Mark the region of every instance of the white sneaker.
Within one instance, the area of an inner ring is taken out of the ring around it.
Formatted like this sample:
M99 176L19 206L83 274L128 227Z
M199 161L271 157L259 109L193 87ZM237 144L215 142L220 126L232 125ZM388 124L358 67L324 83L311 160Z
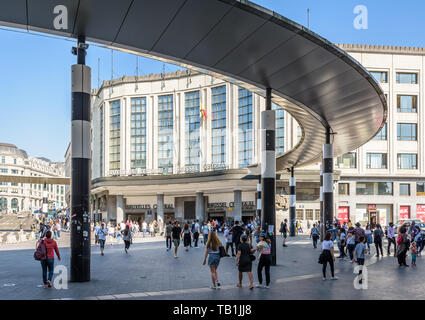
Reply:
M268 286L263 287L266 289L267 289L271 288Z
M331 280L335 280L340 279L336 276L335 276L331 278Z
M217 287L213 286L210 286L210 289L217 290Z
M324 277L321 279L324 281L327 279Z
M259 288L264 288L264 285L260 284L257 284L256 287Z

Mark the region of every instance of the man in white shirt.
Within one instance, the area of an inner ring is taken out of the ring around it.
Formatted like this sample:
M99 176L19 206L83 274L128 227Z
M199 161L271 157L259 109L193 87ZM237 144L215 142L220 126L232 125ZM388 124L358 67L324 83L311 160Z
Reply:
M143 237L145 237L145 235L147 231L147 224L144 220L142 224Z
M195 242L194 247L197 248L198 248L198 242L200 229L199 220L196 220L195 225L194 223L194 228L193 237Z
M391 250L391 244L395 245L394 246L394 258L396 255L396 243L395 234L395 230L394 226L392 222L390 222L388 227L387 230L387 236L388 242L387 255L390 256Z

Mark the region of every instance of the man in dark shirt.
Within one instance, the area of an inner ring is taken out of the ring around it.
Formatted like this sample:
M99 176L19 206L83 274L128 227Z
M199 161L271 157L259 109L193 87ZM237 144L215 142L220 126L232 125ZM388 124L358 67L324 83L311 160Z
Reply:
M232 242L235 244L236 252L238 252L238 247L240 243L241 239L240 241L241 236L243 233L243 228L239 225L239 221L236 221L234 226L233 226L231 231L232 235Z
M180 243L181 233L182 232L181 227L180 227L178 222L176 220L174 223L173 229L172 227L171 234L172 240L174 244L174 253L175 251L174 257L178 259L177 255L178 247Z
M358 222L355 224L356 228L354 228L355 244L358 245L356 244L360 243L360 237L365 237L365 232L363 228L362 230L360 223Z

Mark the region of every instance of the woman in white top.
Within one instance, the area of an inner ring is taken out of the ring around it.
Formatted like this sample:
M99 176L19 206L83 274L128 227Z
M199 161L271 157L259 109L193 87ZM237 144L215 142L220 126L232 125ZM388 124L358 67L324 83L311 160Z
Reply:
M334 245L332 240L331 242L331 232L327 231L325 235L324 240L322 243L322 253L323 257L322 259L323 265L322 269L323 275L323 280L326 280L326 273L327 263L329 262L330 267L332 276L331 280L335 280L339 278L334 275L334 263L335 259L334 252Z

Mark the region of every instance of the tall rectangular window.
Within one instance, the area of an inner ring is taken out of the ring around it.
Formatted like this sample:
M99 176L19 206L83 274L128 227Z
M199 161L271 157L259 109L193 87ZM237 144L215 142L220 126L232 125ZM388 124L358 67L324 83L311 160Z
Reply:
M400 84L417 84L418 82L418 74L416 73L396 73L396 82Z
M223 86L217 87L211 89L212 99L212 118L211 122L212 128L212 162L214 165L221 164L225 165L226 161L225 157L226 155L225 151L226 147L226 87L224 84Z
M377 71L371 71L370 73L375 80L379 83L387 83L388 81L388 74L387 72Z
M415 123L397 123L397 140L404 141L416 141L417 139L417 124Z
M130 153L131 169L135 169L139 168L146 169L146 141L146 136L147 132L146 123L146 97L138 97L134 98L131 98L131 140Z
M100 109L100 150L99 154L100 166L100 176L103 176L104 174L103 170L104 156L104 132L103 134L104 128L104 104Z
M398 112L411 113L417 113L417 96L413 95L397 95L397 110Z
M276 115L275 126L275 148L276 156L280 155L284 153L284 110L275 104L273 102L272 106L272 110L276 110L275 117Z
M252 97L252 93L245 89L239 88L238 111L239 145L238 153L239 157L239 168L246 167L253 163L253 116Z
M374 140L387 140L387 127L385 123L384 126L382 128L378 133L373 139Z
M423 182L417 182L416 185L416 195L419 196L425 196L425 183Z
M400 189L400 196L410 196L410 184L404 184L402 183L399 185Z
M366 156L366 168L371 169L386 169L387 167L387 154L385 153L367 153Z
M349 195L349 183L339 183L338 186L338 194L341 195Z
M356 152L350 152L338 157L337 156L336 167L339 168L349 169L352 168L356 168Z
M172 174L173 172L173 95L164 95L162 96L158 96L158 168L162 169L163 173L167 173Z
M194 91L185 93L185 164L186 168L195 171L199 171L200 167L200 100L200 91Z
M407 154L398 154L397 157L398 165L398 169L417 169L417 154L409 154L405 153Z
M110 102L110 129L109 136L110 134L109 141L109 170L120 170L120 100Z

